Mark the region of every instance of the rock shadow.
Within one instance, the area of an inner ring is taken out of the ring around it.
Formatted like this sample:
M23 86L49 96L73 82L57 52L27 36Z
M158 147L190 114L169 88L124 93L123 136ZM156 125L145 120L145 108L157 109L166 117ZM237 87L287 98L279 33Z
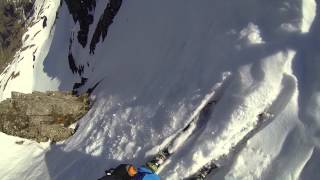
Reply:
M52 144L49 151L45 155L45 160L47 167L48 173L51 180L66 180L93 179L97 179L103 176L105 170L109 168L117 165L121 163L121 162L114 160L106 159L100 156L94 156L86 153L81 150L74 150L70 151L66 150L64 145L58 145Z

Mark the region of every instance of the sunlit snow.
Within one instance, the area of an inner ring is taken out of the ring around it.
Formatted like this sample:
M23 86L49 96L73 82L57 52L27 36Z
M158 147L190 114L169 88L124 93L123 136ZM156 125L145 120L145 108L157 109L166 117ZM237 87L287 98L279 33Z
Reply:
M221 167L209 175L208 179L249 180L254 179L307 180L319 178L320 132L320 87L319 82L320 54L318 49L320 44L320 18L317 10L319 2L312 0L244 0L240 1L224 0L132 0L128 1L124 0L121 8L109 30L107 38L102 43L98 43L94 55L90 55L88 46L84 48L78 43L75 34L79 29L79 23L75 24L64 2L48 0L36 0L36 14L33 22L26 33L29 37L22 45L28 49L18 51L13 62L0 77L0 101L8 97L11 91L31 92L33 90L72 90L74 83L80 83L82 76L89 79L78 91L83 92L99 83L91 96L93 103L92 109L79 122L79 128L75 134L66 141L55 144L34 142L27 140L21 145L14 143L23 139L0 133L0 177L4 180L20 179L39 180L53 179L60 180L81 180L96 179L104 175L104 170L116 166L121 163L132 163L138 166L144 164L154 154L178 135L181 130L193 119L212 95L216 87L224 86L218 102L210 114L192 127L190 132L181 136L172 146L174 153L161 169L160 174L162 179L184 179L209 162L214 161ZM85 65L83 75L73 74L69 68L68 57L70 39L74 40L70 49L78 65ZM92 37L94 29L107 2L103 0L97 0L97 7L93 13L94 21L90 28L89 37ZM267 112L272 115L264 123L258 120L257 115L262 112ZM48 18L48 26L43 29L41 18L45 14ZM13 72L21 72L16 78L10 78Z

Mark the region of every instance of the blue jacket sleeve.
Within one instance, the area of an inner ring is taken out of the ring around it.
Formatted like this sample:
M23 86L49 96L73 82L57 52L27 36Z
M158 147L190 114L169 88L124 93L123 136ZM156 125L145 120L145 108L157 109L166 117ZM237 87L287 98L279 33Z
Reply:
M139 167L138 169L138 173L136 177L135 176L135 180L160 180L160 177L156 174L152 172L149 168L143 167Z
M143 180L160 180L160 177L158 175L154 174L149 174L145 176L144 176Z

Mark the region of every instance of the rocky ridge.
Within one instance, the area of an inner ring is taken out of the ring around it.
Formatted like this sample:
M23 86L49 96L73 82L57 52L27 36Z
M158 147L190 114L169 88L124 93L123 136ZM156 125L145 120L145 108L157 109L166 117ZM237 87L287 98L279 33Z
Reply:
M68 127L74 123L84 115L86 114L89 109L89 100L87 94L77 97L68 92L48 92L44 93L40 92L34 92L31 94L25 94L16 92L12 92L12 98L5 100L0 103L0 131L9 135L35 140L39 142L47 141L50 139L53 141L60 141L66 139L74 134L75 130Z

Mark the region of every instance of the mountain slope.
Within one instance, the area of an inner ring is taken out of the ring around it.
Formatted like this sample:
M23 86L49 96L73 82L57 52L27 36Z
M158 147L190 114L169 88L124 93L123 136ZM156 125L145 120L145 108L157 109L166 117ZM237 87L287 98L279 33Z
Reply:
M5 0L0 2L0 20L1 18L0 25L0 73L6 67L13 58L14 53L21 47L21 37L25 31L24 27L28 24L28 18L32 15L33 11L32 7L34 2L30 0L14 1Z
M77 7L68 6L64 1L36 0L35 8L34 24L25 35L31 37L22 43L26 50L17 52L15 60L0 77L0 99L10 96L11 91L31 92L33 90L72 90L76 93L91 92L91 97L94 103L88 114L80 120L78 131L68 140L52 145L48 143L38 144L27 140L22 146L14 143L18 138L0 134L0 145L11 150L1 149L0 153L5 154L0 161L0 176L6 179L84 179L96 179L104 174L104 170L125 162L142 165L168 141L185 127L193 112L198 108L214 86L219 82L224 74L231 74L230 80L213 112L197 128L193 137L184 143L164 166L159 175L164 179L181 179L192 174L213 159L223 166L217 173L209 175L213 179L312 179L317 176L316 161L319 148L319 88L318 77L319 59L318 46L319 15L317 11L318 2L311 0L278 0L260 1L246 0L237 2L229 0L170 1L166 0L160 1L150 0L123 1L119 10L109 16L111 8L117 9L120 1L86 0ZM256 116L270 106L275 116L262 130L254 132L258 124ZM98 42L93 49L90 42ZM251 133L252 137L245 141L247 135ZM11 76L19 72L19 76Z

